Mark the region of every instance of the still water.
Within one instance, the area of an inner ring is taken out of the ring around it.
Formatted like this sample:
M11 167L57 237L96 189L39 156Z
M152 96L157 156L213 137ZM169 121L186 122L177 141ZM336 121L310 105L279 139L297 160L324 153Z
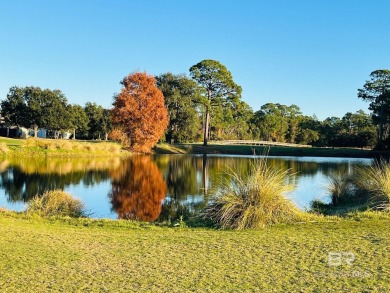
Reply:
M251 156L181 155L167 155L145 156L140 155L127 158L95 159L62 159L52 158L7 160L0 162L0 207L18 211L25 210L27 200L48 190L63 189L84 202L87 212L94 218L113 218L136 219L146 221L176 220L181 214L185 218L200 211L219 187L223 178L229 180L228 170L247 174L255 157ZM329 199L326 189L329 174L337 170L351 173L359 166L372 164L372 159L292 157L267 157L268 164L290 170L293 175L291 179L297 188L287 196L301 209L309 209L311 200L318 199L328 203Z

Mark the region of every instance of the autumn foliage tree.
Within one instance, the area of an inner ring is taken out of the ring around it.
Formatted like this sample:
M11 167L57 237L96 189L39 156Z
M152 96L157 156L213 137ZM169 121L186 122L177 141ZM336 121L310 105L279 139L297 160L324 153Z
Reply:
M121 83L123 87L120 93L115 96L112 111L112 121L118 132L118 129L128 137L130 149L135 152L141 152L146 153L151 151L151 149L163 135L168 125L168 113L164 103L164 97L162 93L156 85L156 81L154 77L145 73L136 72L129 75L123 79Z

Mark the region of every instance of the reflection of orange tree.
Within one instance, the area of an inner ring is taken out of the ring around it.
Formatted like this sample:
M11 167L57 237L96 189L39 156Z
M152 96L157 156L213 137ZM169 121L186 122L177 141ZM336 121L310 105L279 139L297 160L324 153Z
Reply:
M119 218L146 221L153 221L157 219L161 212L162 200L166 197L167 187L161 172L149 156L134 156L123 162L120 167L110 173L112 180L112 188L111 199L113 208L117 213Z

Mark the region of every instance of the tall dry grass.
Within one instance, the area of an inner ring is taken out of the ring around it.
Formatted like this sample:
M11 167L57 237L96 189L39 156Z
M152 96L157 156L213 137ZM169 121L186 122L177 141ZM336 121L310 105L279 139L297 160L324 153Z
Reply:
M59 216L80 217L85 216L84 208L84 204L79 200L73 197L68 193L61 190L54 190L45 192L42 196L37 196L28 202L27 213L37 214L43 217Z
M267 158L256 159L251 167L250 173L246 177L231 170L227 172L233 180L228 179L222 182L222 187L205 210L203 215L206 219L210 219L222 228L233 229L257 228L276 223L286 223L300 220L302 213L290 200L285 197L286 193L292 191L296 186L287 182L293 182L293 180L289 180L291 175L289 170L284 170L277 167L272 167L267 164Z
M354 195L354 187L352 183L352 179L347 172L343 172L340 170L336 170L329 175L328 182L326 186L326 190L330 193L332 205L336 206L341 203L344 203L352 199Z
M381 209L390 210L390 163L384 159L380 159L375 162L372 166L367 167L363 167L358 170L356 178L355 183L359 192L369 194L374 207Z

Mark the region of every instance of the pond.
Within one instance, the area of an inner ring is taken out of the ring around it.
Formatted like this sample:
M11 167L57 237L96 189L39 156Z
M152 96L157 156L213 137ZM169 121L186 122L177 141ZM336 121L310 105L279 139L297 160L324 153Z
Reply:
M145 156L137 155L129 158L89 159L64 159L52 158L5 160L0 163L0 206L12 210L21 211L26 208L26 202L36 195L41 195L45 190L63 189L84 202L87 211L91 218L111 218L136 219L144 221L159 221L174 220L183 215L186 219L189 215L198 213L218 189L223 179L229 181L228 169L244 174L248 173L251 165L257 157L251 156L191 155L165 155ZM287 196L301 209L308 209L312 200L316 199L329 202L326 186L330 174L336 170L351 173L359 166L372 164L372 159L293 157L267 157L267 163L290 171L293 175L291 179L297 188Z

